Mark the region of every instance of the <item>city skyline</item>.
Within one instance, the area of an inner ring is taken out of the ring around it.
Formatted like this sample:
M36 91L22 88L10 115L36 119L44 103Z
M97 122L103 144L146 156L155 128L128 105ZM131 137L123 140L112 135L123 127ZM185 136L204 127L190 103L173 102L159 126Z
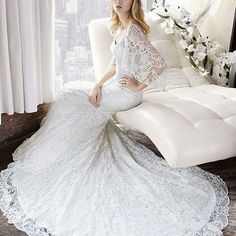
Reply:
M58 91L62 85L69 81L78 80L93 80L95 79L90 45L88 28L88 24L91 20L99 18L104 18L109 16L109 0L99 0L95 1L89 0L56 0L55 25L55 50L56 72L56 83L55 90Z

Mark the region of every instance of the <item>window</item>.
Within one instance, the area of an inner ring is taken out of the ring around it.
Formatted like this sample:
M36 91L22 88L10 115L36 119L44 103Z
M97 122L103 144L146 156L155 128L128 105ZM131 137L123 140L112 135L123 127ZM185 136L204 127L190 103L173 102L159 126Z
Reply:
M88 28L88 23L93 19L109 17L110 15L110 0L55 0L55 7L56 10L55 15L55 61L56 81L55 90L56 94L63 84L69 81L80 80L95 80L89 37Z

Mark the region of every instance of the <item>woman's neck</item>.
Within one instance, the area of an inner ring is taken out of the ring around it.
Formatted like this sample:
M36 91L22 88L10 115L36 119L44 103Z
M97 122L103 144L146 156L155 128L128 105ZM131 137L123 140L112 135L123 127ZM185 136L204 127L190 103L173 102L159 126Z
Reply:
M130 14L128 15L119 15L120 23L121 21L121 27L120 25L121 30L122 30L126 29L129 24L133 22L134 22L134 20Z

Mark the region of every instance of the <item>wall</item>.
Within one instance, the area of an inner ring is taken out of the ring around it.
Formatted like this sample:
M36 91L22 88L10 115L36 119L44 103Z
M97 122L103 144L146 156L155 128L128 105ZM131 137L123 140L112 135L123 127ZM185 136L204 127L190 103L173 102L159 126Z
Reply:
M45 103L38 106L38 111L33 113L22 113L24 114L15 113L12 115L7 115L6 113L2 114L2 123L0 126L0 149L7 147L9 145L19 139L21 139L26 136L26 137L33 132L37 131L39 127L40 122L47 113L52 104L53 103Z

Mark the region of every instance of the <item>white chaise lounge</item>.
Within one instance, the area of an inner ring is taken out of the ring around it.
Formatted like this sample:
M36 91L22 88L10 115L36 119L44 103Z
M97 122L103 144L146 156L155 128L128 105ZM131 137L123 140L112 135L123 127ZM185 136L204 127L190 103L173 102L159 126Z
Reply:
M149 37L153 44L165 58L168 65L168 84L165 91L163 92L150 88L145 89L143 101L140 105L129 110L119 112L114 115L114 119L119 123L140 130L149 137L161 153L167 162L172 167L186 167L200 164L224 159L236 156L236 89L223 87L215 85L213 81L207 80L199 75L187 60L184 54L173 38L165 34L160 26L160 18L152 12L145 13L145 18L151 29ZM90 21L89 30L96 78L102 74L109 63L111 58L111 51L108 49L112 41L112 37L109 33L107 26L108 18Z

